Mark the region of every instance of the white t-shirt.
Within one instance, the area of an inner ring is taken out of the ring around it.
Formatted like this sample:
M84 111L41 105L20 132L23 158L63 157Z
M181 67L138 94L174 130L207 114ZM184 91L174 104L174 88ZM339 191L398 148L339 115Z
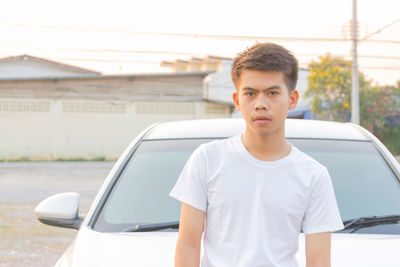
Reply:
M289 155L281 159L273 161L262 161L251 155L243 145L240 134L231 138L215 141L202 145L195 150L187 162L176 184L170 193L172 197L189 205L206 212L206 224L203 238L204 252L201 262L201 267L273 267L298 267L295 255L298 249L298 238L301 228L305 234L341 230L343 226L330 177L325 167L293 146Z

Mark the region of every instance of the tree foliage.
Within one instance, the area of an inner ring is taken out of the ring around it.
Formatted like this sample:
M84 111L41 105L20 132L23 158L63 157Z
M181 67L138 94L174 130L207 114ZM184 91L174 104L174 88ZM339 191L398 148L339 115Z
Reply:
M309 65L309 86L306 92L305 96L311 100L313 114L318 119L337 121L350 121L351 117L351 62L339 57L335 57L330 54L324 56L320 56L318 61L312 61ZM360 100L360 124L378 136L382 135L387 122L386 118L399 110L400 106L400 81L394 86L383 86L373 85L372 80L368 80L360 71L359 76Z
M386 126L388 126L386 118L391 115L394 115L399 106L396 101L393 94L393 89L389 87L384 87L374 86L372 87L363 88L360 93L360 124L364 127L378 136L382 135L384 131Z
M312 102L312 111L318 119L337 121L346 121L349 116L350 94L349 94L351 86L351 62L345 60L328 54L319 57L319 62L312 61L309 65L309 86L305 95L307 98L311 98Z

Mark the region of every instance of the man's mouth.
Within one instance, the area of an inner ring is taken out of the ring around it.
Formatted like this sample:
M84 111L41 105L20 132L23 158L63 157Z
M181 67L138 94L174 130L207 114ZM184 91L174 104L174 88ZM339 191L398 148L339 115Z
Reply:
M268 116L259 115L255 117L254 122L258 124L266 124L270 122L270 118L266 117Z

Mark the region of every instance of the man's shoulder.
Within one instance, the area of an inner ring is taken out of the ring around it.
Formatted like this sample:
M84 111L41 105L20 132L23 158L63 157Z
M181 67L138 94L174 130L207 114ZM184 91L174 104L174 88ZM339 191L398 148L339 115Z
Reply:
M230 137L228 138L214 140L203 144L198 148L203 152L201 152L204 158L205 157L208 163L209 167L222 164L225 161L222 159L226 159L228 155L232 156L235 151L237 151L237 146L235 143L235 138L237 137Z
M309 155L302 151L296 147L294 147L295 151L295 157L296 163L297 165L307 169L313 170L317 172L321 172L325 170L326 168L324 165Z
M223 139L219 139L208 142L201 145L203 148L204 149L208 152L226 151L232 149L234 143L237 136L233 136L235 137L231 137Z

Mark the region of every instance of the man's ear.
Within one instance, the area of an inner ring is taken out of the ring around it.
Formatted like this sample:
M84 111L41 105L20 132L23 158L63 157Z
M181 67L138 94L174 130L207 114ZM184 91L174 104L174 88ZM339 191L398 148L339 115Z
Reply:
M235 107L236 110L239 111L240 111L239 98L238 93L239 92L235 91L232 96L233 98L234 103Z
M289 97L289 110L293 110L295 109L298 102L299 96L299 94L297 90L292 90L294 91L290 92Z

